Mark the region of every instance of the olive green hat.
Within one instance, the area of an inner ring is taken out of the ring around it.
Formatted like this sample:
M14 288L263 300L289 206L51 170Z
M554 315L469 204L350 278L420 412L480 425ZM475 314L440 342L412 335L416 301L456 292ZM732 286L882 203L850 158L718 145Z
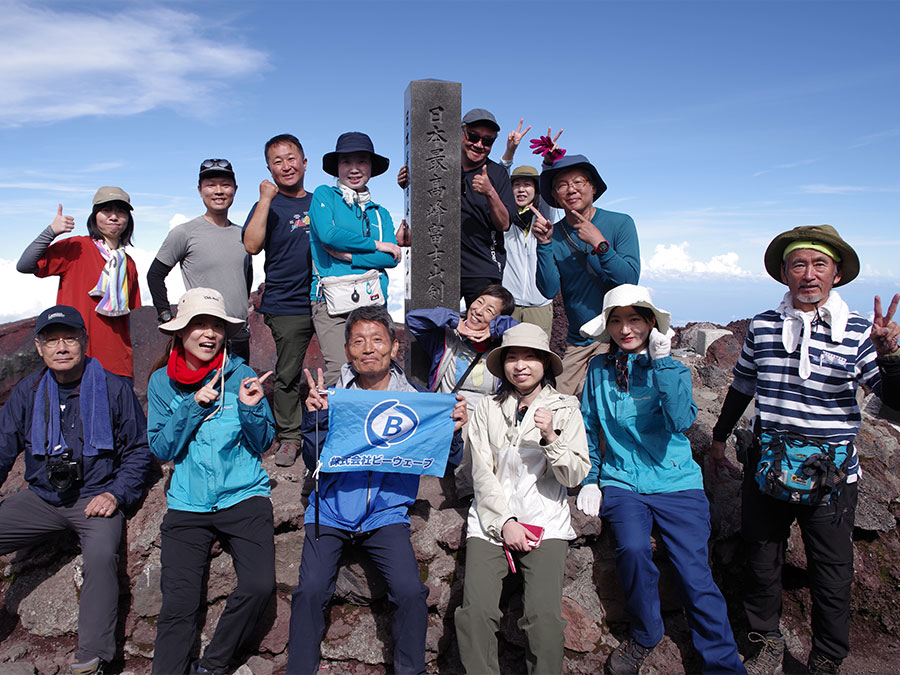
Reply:
M774 238L767 248L764 257L764 263L767 273L778 282L783 283L782 274L785 250L796 242L808 242L830 248L837 252L840 259L834 261L840 265L841 278L834 286L841 286L847 284L858 276L860 269L860 262L857 254L849 244L843 240L835 228L827 224L814 226L799 226L778 235Z

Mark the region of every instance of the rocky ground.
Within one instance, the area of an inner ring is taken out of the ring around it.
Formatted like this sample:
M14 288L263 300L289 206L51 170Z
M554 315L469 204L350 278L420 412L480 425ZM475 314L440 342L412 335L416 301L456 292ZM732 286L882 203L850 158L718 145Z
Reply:
M855 535L856 577L853 590L853 651L844 668L847 673L894 673L900 653L898 591L900 584L900 538L896 527L900 508L900 432L879 414L878 404L868 401L866 418L858 442L864 470ZM61 537L53 542L0 558L0 673L62 673L74 647L82 561L73 537ZM566 670L570 673L596 673L627 627L614 561L614 542L599 520L582 516L570 498L578 539L570 545L562 609L566 618ZM447 674L462 673L453 628L453 612L461 601L465 572L465 505L456 501L451 482L425 477L411 515L413 544L420 562L421 577L429 588L428 672ZM159 606L159 526L165 511L165 488L170 466L160 466L142 507L129 517L121 552L119 657L111 672L149 673ZM383 582L368 563L349 554L340 572L322 652L329 673L385 673L391 664L389 610ZM272 498L275 509L277 591L258 629L254 647L235 664L239 672L266 675L285 671L290 593L295 583L303 540L304 478L301 463L287 469L274 466L270 453L263 462L272 480ZM689 434L697 461L705 465L706 450L747 322L727 326L733 333L715 341L702 355L693 349L710 337L710 325L694 324L679 330L677 356L691 368L699 415ZM715 576L726 596L735 633L742 637L747 631L740 605L745 567L739 531L739 475L728 475L707 483L712 515L711 559ZM699 663L678 598L676 580L661 545L655 551L662 571L660 583L667 635L648 660L642 673L697 673ZM789 541L783 625L790 653L784 671L802 674L810 645L809 618L810 605L802 543L796 530ZM0 395L4 400L11 384L37 364L29 354L33 320L0 327ZM207 643L235 580L229 554L216 546L210 566L196 649ZM504 591L505 616L500 641L502 672L525 673L524 637L515 622L522 612L513 577ZM149 366L162 349L151 310L135 313L136 389L143 393ZM255 315L253 365L263 370L271 366L274 351L267 331ZM0 499L23 487L21 460L0 491Z

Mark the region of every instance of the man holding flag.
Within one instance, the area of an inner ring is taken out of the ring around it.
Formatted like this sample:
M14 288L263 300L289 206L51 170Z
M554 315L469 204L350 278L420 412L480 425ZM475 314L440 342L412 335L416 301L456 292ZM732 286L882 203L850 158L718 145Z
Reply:
M420 582L417 562L410 542L408 510L417 496L420 473L442 474L447 461L456 465L461 457L462 442L459 430L467 420L465 400L459 395L455 403L446 395L409 393L417 391L394 360L400 348L393 323L385 307L373 306L353 310L346 321L345 350L347 358L337 388L360 391L333 392L332 409L320 369L317 383L307 369L306 374L310 389L302 430L304 460L311 471L322 468L305 514L306 533L297 588L293 590L287 674L316 673L319 667L320 646L325 630L323 610L333 595L339 561L345 544L356 544L365 548L387 582L390 601L396 606L392 625L394 673L425 673L425 641L427 622L427 587ZM398 392L370 397L370 403L363 404L364 392ZM329 420L340 443L329 441ZM347 448L352 437L366 449ZM356 421L359 430L346 432Z

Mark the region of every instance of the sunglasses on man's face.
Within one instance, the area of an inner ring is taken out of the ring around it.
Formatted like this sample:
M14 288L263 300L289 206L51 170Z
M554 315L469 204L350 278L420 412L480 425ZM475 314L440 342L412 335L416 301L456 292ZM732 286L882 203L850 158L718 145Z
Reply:
M217 168L229 171L232 171L232 165L227 159L207 159L202 162L201 167L201 171Z
M483 146L487 148L492 146L497 137L493 136L481 135L473 131L466 129L465 132L469 141L473 144L477 144L480 140Z

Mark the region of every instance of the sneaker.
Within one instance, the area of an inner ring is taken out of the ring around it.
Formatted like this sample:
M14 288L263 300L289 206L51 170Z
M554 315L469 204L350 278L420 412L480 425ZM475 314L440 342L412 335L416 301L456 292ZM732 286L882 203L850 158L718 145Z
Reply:
M190 669L190 675L227 675L227 671L225 670L208 669L200 665L199 659L192 662Z
M752 631L748 636L750 642L761 644L759 652L752 658L743 662L748 675L782 675L782 663L785 646L784 638L780 635L763 635Z
M654 648L650 648L644 647L632 639L626 639L620 643L618 647L611 653L606 662L604 669L605 675L634 675L640 672L640 669L644 661L650 654Z
M292 441L282 441L280 444L278 449L275 453L274 462L277 466L284 467L289 467L294 464L299 453L299 443Z
M813 675L830 675L839 673L841 662L832 660L822 655L811 652L808 659L808 666L809 672Z
M72 675L102 675L103 669L103 662L98 656L89 661L81 663L74 663L70 665Z

